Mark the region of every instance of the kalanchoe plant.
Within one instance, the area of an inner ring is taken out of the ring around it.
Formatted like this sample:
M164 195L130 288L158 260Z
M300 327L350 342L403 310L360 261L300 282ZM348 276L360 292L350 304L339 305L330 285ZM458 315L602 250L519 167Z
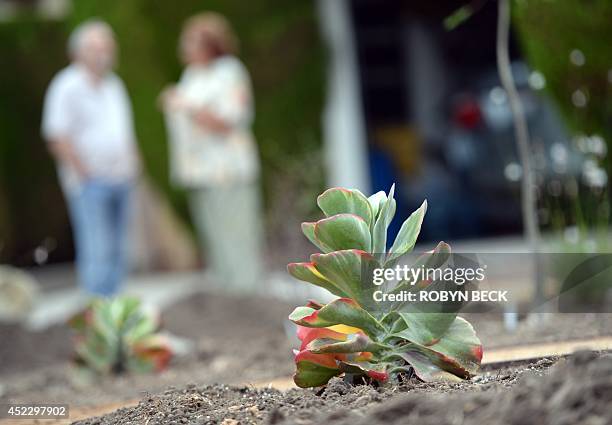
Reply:
M168 341L163 335L158 333L159 321L154 317L143 312L139 300L128 297L111 299L96 299L82 312L70 319L69 324L74 332L76 364L96 373L103 374L117 374L127 372L134 372L138 373L163 370L167 365L173 354Z
M372 296L377 287L372 284L370 271L376 268L392 267L401 256L413 250L427 207L426 201L403 224L391 248L387 250L387 229L395 213L394 186L388 196L382 191L368 198L358 191L341 188L331 188L318 197L317 202L326 217L316 222L302 223L302 232L322 252L311 255L310 262L288 264L288 271L293 277L326 289L338 298L325 305L311 300L306 306L297 307L288 318L298 325L298 335L302 345L295 352L296 372L293 379L299 387L312 387L324 385L334 376L344 375L348 378L362 378L380 382L397 381L402 374L414 374L423 381L458 381L472 377L479 369L482 356L482 346L471 325L465 320L457 316L457 310L423 311L402 303L376 304ZM429 267L438 267L450 256L450 247L441 241L433 251L420 257L416 262ZM422 289L433 282L423 281L416 286ZM393 290L403 289L407 284L400 282Z

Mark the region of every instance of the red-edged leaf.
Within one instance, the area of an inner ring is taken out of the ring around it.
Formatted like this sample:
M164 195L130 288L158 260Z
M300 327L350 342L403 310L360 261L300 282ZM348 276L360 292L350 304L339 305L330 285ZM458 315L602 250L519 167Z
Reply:
M385 370L379 369L379 367L372 365L366 362L357 363L353 362L340 361L339 366L342 372L351 374L364 375L369 377L380 382L385 382L388 380L389 376Z
M377 307L372 294L379 288L373 284L372 277L375 269L380 266L377 260L370 254L361 250L352 249L337 251L326 254L313 254L310 259L320 273L350 298L358 302L362 307L375 309Z
M134 353L139 359L148 361L152 363L156 371L161 371L165 369L173 356L173 353L169 343L166 338L161 335L154 335L147 338L141 339L138 343L134 344L133 349Z
M323 288L335 295L341 297L345 297L349 294L347 294L323 276L316 268L313 262L302 262L298 263L292 263L288 264L287 269L290 275L291 275L297 279L303 281L308 282Z
M479 370L482 357L482 345L473 328L467 321L460 317L456 317L452 324L445 333L435 340L425 344L410 338L414 337L415 333L403 331L395 334L411 342L410 349L414 349L420 352L424 355L433 363L440 368L463 378L468 378L476 374Z
M359 216L369 225L373 222L373 213L372 208L366 197L359 191L355 189L350 189L335 187L327 190L317 197L317 203L321 210L329 217L337 214L346 213L354 214Z
M317 310L321 309L321 308L325 305L314 300L309 300L306 306L314 309Z
M321 252L328 253L334 250L330 247L323 245L316 239L314 231L315 226L316 222L302 222L301 227L303 233L311 243L313 243Z
M319 310L315 310L307 307L298 307L293 311L289 317L290 320L299 325L318 328L331 326L341 324L358 328L362 330L368 335L375 339L379 336L385 333L385 328L372 316L358 305L354 300L346 298L340 298L326 305Z
M299 325L309 327L321 328L325 327L332 326L339 323L327 321L319 317L320 310L316 310L309 307L300 306L295 308L293 312L288 317L291 321Z
M314 340L321 338L323 338L335 341L345 341L347 337L346 335L326 328L310 328L302 326L298 326L297 336L302 342L300 347L300 351L304 350L309 343Z
M360 333L350 335L343 340L339 340L331 338L322 337L312 340L305 348L312 352L320 354L325 353L350 353L373 352L378 352L382 347L376 344L365 335Z
M435 363L427 356L421 352L416 350L410 350L398 355L400 357L409 364L413 368L416 375L424 382L459 382L463 379L455 374L454 374L443 369Z
M325 354L314 354L305 350L298 353L295 358L296 366L296 372L294 375L294 381L298 387L304 388L313 387L324 385L333 377L342 374L333 355Z
M351 249L356 249L366 251L370 251L371 247L371 236L369 227L369 223L359 216L354 214L337 214L330 217L320 220L315 224L314 231L315 238L319 242L320 246L328 247L335 251Z

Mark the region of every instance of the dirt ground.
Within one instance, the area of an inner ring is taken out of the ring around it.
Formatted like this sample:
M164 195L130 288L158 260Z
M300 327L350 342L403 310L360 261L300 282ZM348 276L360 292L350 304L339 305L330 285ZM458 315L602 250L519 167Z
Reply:
M92 382L83 382L70 366L71 349L70 332L64 327L58 326L41 333L30 333L8 327L0 328L0 356L0 403L11 401L41 401L87 405L140 398L142 391L161 391L170 385L185 385L192 382L203 383L222 382L232 384L261 381L291 374L293 369L291 347L281 320L291 311L291 305L271 299L241 298L217 294L204 294L192 297L169 308L162 316L163 329L177 335L188 338L194 342L195 348L191 354L174 359L169 368L161 374L104 377Z
M297 339L292 343L286 335L292 331L286 318L294 305L276 300L260 298L242 298L226 295L209 293L194 296L177 304L165 311L162 318L164 329L177 335L191 339L196 347L192 354L174 359L167 371L160 374L102 377L93 382L83 381L70 366L71 343L69 330L60 325L40 333L30 333L13 326L0 326L0 403L13 402L45 402L68 403L79 406L88 406L142 398L144 392L155 394L164 391L170 386L181 388L193 383L199 386L220 383L225 385L266 382L275 378L291 376L294 368L291 350ZM559 315L550 318L539 327L535 327L524 321L514 333L505 333L500 315L471 314L468 318L474 325L486 349L499 346L612 334L612 314L600 315L589 314Z
M121 409L105 416L77 422L84 425L129 424L214 424L232 425L241 424L310 425L327 424L340 425L417 424L421 425L470 424L515 424L520 425L539 424L578 424L601 425L612 423L612 356L589 353L581 353L568 359L546 359L519 369L498 371L483 375L474 382L452 385L434 385L411 381L398 386L376 388L369 386L349 386L338 378L321 391L297 389L282 392L271 389L259 389L218 385L206 386L188 386L182 389L170 389L158 395L148 395L135 407Z

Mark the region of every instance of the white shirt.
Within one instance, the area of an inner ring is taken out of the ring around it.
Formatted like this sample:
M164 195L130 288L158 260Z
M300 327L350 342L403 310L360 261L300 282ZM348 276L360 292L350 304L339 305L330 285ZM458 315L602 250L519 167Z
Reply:
M45 97L42 125L42 132L45 139L51 143L59 138L65 138L70 141L91 178L109 182L124 182L134 178L138 170L132 114L130 103L125 87L119 77L114 74L110 74L97 83L93 81L87 71L77 64L72 64L58 73L51 82ZM66 164L59 164L60 178L63 189L69 192L77 191L82 184L77 173Z
M257 149L250 127L252 123L254 112L250 80L247 70L239 60L232 56L224 56L205 66L189 66L183 73L177 87L177 102L166 110L166 121L169 134L171 151L171 166L173 181L182 186L196 188L205 186L252 181L258 177L260 168ZM193 113L201 108L205 108L232 128L226 133L217 133L206 129L194 121Z

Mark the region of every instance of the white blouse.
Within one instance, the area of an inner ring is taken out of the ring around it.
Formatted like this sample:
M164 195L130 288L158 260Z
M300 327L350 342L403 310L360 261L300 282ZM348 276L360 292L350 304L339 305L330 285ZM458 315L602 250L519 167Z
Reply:
M171 169L173 181L180 186L194 188L238 182L249 182L257 179L260 169L258 154L251 128L254 113L251 84L247 70L237 58L225 55L206 66L190 66L185 69L177 86L177 101L165 111L166 122L169 135L171 151ZM209 130L196 123L193 117L194 111L202 108L206 109L232 128L229 132L220 133Z

